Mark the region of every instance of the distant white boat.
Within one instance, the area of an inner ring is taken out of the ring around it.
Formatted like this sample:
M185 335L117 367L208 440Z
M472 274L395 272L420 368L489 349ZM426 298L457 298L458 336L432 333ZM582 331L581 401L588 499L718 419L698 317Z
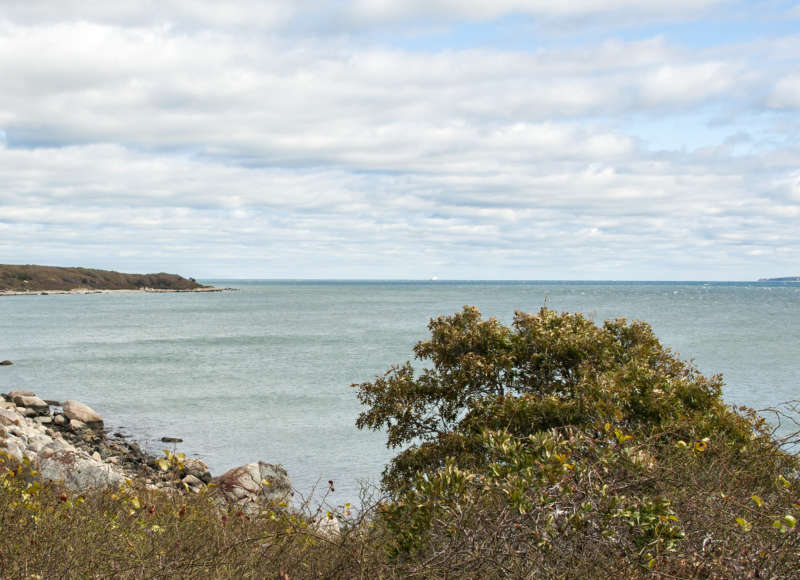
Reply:
M430 279L430 281L434 281L438 280L438 277L436 276L432 276Z

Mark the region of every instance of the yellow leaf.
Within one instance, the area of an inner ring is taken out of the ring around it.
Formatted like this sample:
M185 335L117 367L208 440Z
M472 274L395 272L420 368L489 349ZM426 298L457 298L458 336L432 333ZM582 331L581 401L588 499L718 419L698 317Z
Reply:
M763 506L763 499L759 496L755 494L751 496L751 498L756 504L759 508Z

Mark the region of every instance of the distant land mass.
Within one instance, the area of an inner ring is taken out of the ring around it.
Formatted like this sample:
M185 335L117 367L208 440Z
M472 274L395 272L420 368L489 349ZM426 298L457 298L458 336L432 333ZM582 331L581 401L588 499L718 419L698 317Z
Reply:
M187 279L178 275L165 273L143 274L132 274L113 271L75 267L62 267L31 265L0 265L0 292L29 292L87 290L91 291L124 290L190 291L211 288L198 283L192 278Z
M800 276L791 276L789 277L785 277L765 278L761 278L757 281L762 282L800 282Z

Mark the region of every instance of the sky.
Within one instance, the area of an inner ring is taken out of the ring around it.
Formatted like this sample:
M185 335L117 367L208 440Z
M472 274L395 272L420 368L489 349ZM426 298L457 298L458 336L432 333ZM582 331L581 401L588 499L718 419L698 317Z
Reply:
M406 0L268 1L143 0L139 2L0 0L0 263L95 267L132 272L168 271L199 278L302 278L606 280L748 280L800 274L800 5L799 1L673 0Z

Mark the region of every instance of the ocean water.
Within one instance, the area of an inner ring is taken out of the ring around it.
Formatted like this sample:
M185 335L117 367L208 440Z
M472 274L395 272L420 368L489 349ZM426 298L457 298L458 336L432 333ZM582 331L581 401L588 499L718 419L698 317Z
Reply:
M256 459L285 465L297 489L306 496L317 482L336 481L335 500L356 502L360 482L375 482L394 452L385 448L383 434L356 430L353 423L360 410L352 384L368 380L410 357L413 344L426 336L428 319L472 305L508 324L515 310L537 311L541 306L588 314L598 321L618 316L649 321L660 339L707 374L723 373L727 402L762 408L800 397L800 284L714 283L483 282L217 281L205 282L237 287L240 291L218 293L55 295L0 298L0 359L11 359L16 364L0 369L0 391L29 388L45 399L80 399L101 413L110 429L121 430L158 451L162 435L185 439L178 449L207 462L215 474Z

